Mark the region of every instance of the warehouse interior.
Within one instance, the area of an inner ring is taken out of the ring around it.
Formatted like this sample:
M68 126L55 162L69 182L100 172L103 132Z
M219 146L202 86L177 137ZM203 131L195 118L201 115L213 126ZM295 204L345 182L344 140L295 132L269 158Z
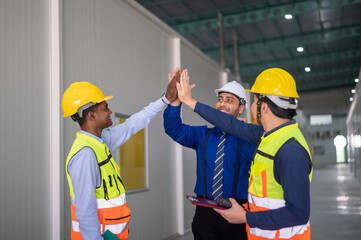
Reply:
M113 122L119 121L117 116L131 115L158 98L165 92L168 82L168 74L176 67L189 70L191 82L197 84L192 95L201 102L214 106L216 99L214 91L226 82L236 80L247 88L251 87L259 73L268 68L279 67L288 71L295 79L300 97L296 119L312 151L315 172L311 186L311 213L312 239L361 239L361 233L358 226L361 221L361 100L360 96L361 38L361 0L135 0L2 0L0 4L0 71L2 116L0 122L1 134L1 157L3 165L0 171L1 190L1 239L70 239L70 209L69 190L65 170L65 161L79 127L71 119L62 118L61 99L66 88L75 81L88 81L100 87L105 94L114 95L109 104L114 113ZM188 240L193 238L190 228L195 208L183 196L194 192L195 175L195 151L176 144L164 133L162 113L145 130L146 185L143 190L127 192L127 200L132 212L129 240L157 240ZM211 125L183 105L182 118L188 125ZM244 116L251 121L249 110Z

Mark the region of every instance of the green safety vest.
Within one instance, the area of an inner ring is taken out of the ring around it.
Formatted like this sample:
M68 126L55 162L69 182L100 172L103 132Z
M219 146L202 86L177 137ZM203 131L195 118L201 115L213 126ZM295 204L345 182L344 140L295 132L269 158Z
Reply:
M298 127L297 123L280 128L266 137L262 137L259 145L255 152L254 160L251 166L249 182L249 190L248 205L249 211L265 211L279 208L285 206L284 194L282 186L275 180L274 173L274 160L277 153L282 146L290 139L295 139L308 153L312 162L312 157L306 141ZM308 222L307 224L273 231L256 228L250 228L247 224L248 239L291 239L310 239L310 226ZM308 178L311 183L313 169L312 168Z
M66 164L66 170L70 191L70 195L75 199L73 188L70 176L67 170L70 159L78 152L85 147L90 147L94 152L96 156L101 176L101 186L95 190L96 198L98 199L102 198L106 199L110 199L115 198L125 193L125 189L120 176L119 171L119 167L115 162L111 154L109 149L106 144L100 142L96 139L92 137L82 133L78 132L67 159Z
M119 167L115 162L106 144L100 142L96 139L90 136L78 132L66 161L66 170L68 182L72 199L71 206L71 215L72 219L71 238L73 240L82 240L82 237L80 233L79 223L75 216L76 209L73 202L76 198L73 188L71 178L67 170L70 159L84 147L89 147L94 151L100 171L101 179L101 186L95 189L95 194L97 202L98 214L101 230L101 234L104 234L106 230L110 230L114 234L121 239L127 239L128 237L129 230L128 226L130 218L130 210L126 203L125 190L119 172Z

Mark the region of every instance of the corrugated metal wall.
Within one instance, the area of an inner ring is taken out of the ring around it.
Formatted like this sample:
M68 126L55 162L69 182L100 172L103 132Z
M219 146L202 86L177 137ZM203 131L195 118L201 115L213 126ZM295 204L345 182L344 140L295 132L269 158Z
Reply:
M120 1L74 0L64 0L63 17L64 89L75 81L89 81L99 86L105 93L114 95L113 99L109 101L110 108L115 112L130 115L138 111L144 106L160 97L165 91L168 81L167 74L171 71L174 60L172 41L176 34L167 26L154 22L138 11L143 11ZM162 113L149 125L150 191L128 195L128 203L132 211L132 219L130 225L130 238L139 240L148 239L158 240L167 238L177 233L176 202L186 198L176 199L176 186L174 174L175 156L171 146L174 142L164 133ZM219 68L201 53L187 44L182 44L180 50L182 67L189 67L191 77L199 86L195 93L203 101L213 105L216 100L213 90L218 87ZM188 193L192 193L196 181L188 181L195 178L195 170L194 151L189 149L190 157L184 156L185 181L184 186ZM78 126L69 119L64 119L64 153L67 154L74 139ZM66 179L64 179L65 192L64 196L65 208L64 216L65 236L69 235L70 230L69 199ZM206 124L200 118L185 107L188 113L184 115L184 120L188 123ZM188 202L184 202L185 206L190 212L185 227L189 229L195 208Z
M52 220L61 218L60 239L70 239L70 217L68 187L65 176L65 159L79 127L69 119L61 119L60 127L50 123L53 116L51 111L50 100L58 99L62 92L51 95L51 79L50 14L50 0L1 0L0 5L0 97L2 114L0 120L1 143L0 148L1 159L0 176L0 200L1 212L0 239L53 239L59 229L52 233ZM184 40L179 46L180 56L176 60L173 54L173 40L179 36L167 26L156 19L132 1L108 0L60 0L61 9L60 36L62 56L60 69L61 89L65 89L74 81L89 81L97 85L107 94L113 94L114 98L109 103L113 112L133 114L149 103L159 98L165 91L168 81L167 75L177 61L189 69L191 78L198 86L195 92L198 99L213 106L216 100L213 90L218 87L220 72L218 66ZM176 207L176 192L174 143L164 132L162 114L149 125L150 191L128 195L128 202L132 210L131 233L130 239L165 239L179 232ZM51 174L59 162L52 162L51 153L52 132L51 127L60 128L61 150L60 157L60 216L52 215L52 194L54 179ZM183 160L184 178L184 192L192 194L195 182L195 170L194 151L186 150ZM184 106L184 121L191 124L204 124L206 123ZM193 206L184 201L186 216L184 227L189 228L193 213Z
M214 90L218 88L219 76L219 69L214 65L198 54L198 52L182 43L181 60L182 68L186 68L189 70L190 82L197 85L193 91L193 95L198 101L209 104L211 106L215 106L217 99ZM183 165L184 185L184 194L190 195L194 195L194 188L196 181L196 155L194 149L183 148ZM186 106L187 105L183 105L183 110L182 114L184 123L191 125L210 125ZM189 203L189 201L184 198L184 225L186 229L191 228L191 224L193 219L195 207Z
M361 84L359 81L355 87L356 91L353 97L354 98L347 120L347 134L348 146L347 144L348 161L350 165L351 170L355 177L361 181ZM361 79L361 70L358 78Z
M1 138L0 151L1 157L0 178L0 192L1 210L0 239L51 239L50 194L50 148L49 144L50 138L49 74L49 5L47 0L2 0L0 4L0 97L1 107L0 128Z

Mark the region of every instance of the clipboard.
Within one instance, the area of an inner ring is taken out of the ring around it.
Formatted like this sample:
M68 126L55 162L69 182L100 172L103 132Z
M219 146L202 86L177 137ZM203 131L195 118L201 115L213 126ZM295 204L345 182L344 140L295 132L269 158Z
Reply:
M216 201L199 197L194 196L186 195L186 197L192 204L205 207L214 208L223 210L228 209L223 207L222 207L218 205Z
M105 240L120 240L118 237L108 230L106 230L102 236L104 239Z

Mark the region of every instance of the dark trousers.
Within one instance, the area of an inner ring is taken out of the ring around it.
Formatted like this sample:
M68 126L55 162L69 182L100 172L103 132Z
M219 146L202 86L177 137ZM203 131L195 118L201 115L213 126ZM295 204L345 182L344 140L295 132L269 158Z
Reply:
M196 206L196 210L195 215L193 219L192 226L192 230L195 240L247 240L246 228L245 224L231 224L226 220L219 214L211 208L204 207L200 206Z

